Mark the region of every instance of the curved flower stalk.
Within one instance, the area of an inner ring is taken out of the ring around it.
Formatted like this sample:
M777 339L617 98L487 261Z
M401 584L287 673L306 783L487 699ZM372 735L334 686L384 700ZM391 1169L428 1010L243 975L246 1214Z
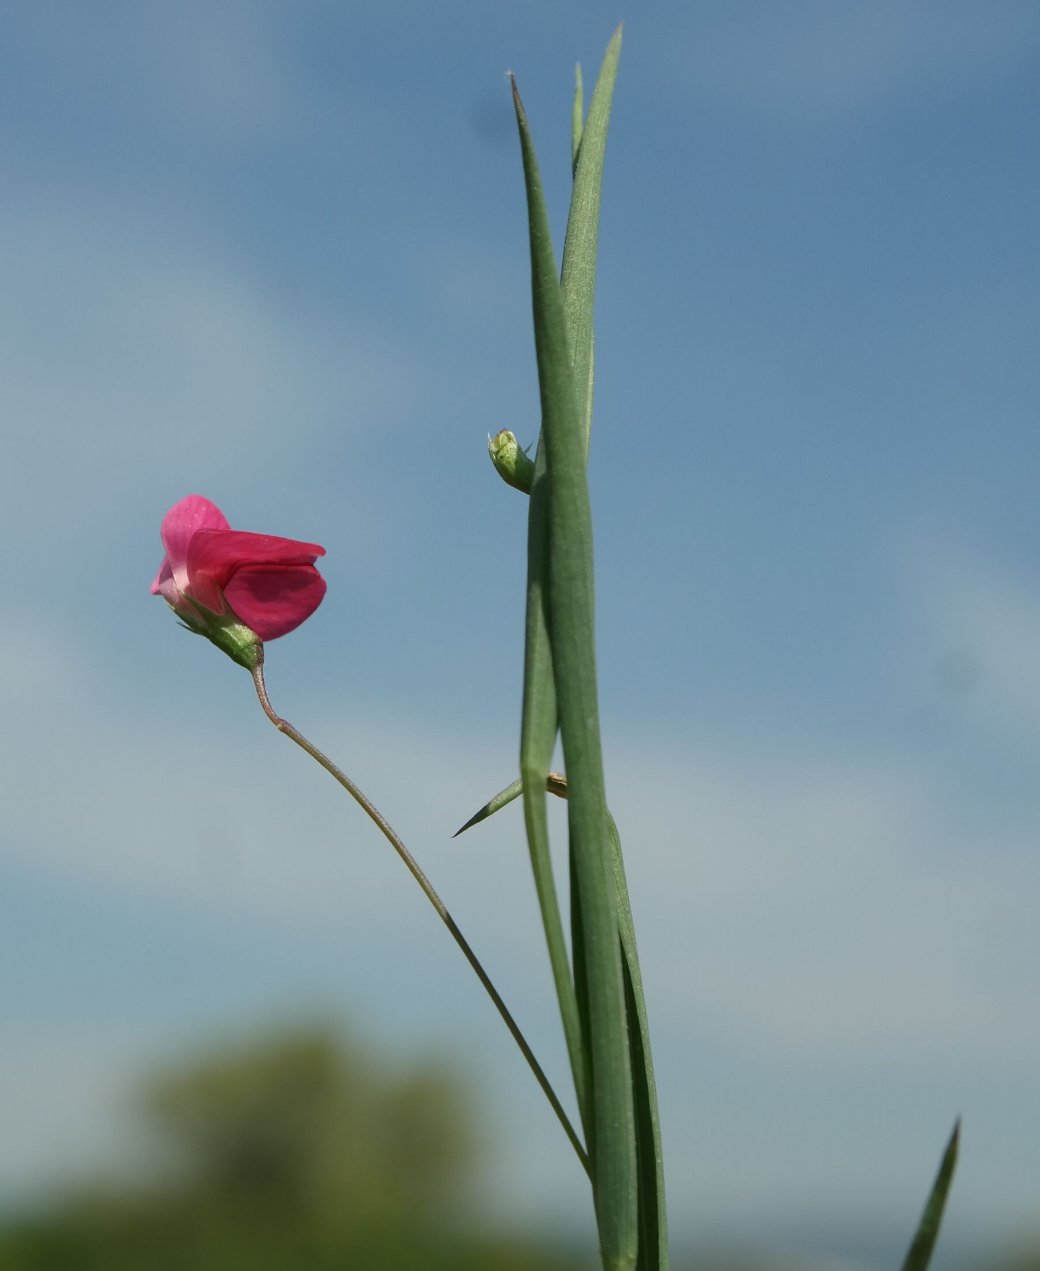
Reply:
M270 722L326 770L369 816L399 856L453 937L503 1020L561 1124L584 1170L590 1172L589 1157L553 1088L507 1006L434 887L395 830L353 780L291 724L275 712L268 695L263 672L265 639L275 639L293 630L316 610L327 588L314 563L326 550L319 545L231 529L224 515L209 499L193 494L174 505L163 520L161 534L166 553L150 591L163 597L187 628L207 638L250 672L260 704Z

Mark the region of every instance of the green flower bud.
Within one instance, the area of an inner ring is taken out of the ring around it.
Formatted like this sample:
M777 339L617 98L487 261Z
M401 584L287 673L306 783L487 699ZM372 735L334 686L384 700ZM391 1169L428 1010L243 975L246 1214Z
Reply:
M519 444L514 434L508 430L502 430L493 437L489 436L488 445L490 457L499 474L506 483L524 493L529 494L533 481L535 463Z

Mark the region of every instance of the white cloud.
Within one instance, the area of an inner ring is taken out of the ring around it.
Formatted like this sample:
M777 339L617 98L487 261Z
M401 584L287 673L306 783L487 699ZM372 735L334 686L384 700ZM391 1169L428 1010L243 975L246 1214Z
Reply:
M1028 825L1004 825L985 841L972 841L943 806L948 794L927 767L917 762L806 754L797 759L748 755L719 757L689 751L654 762L633 755L623 766L624 823L634 844L628 854L643 894L636 898L653 934L655 970L669 979L664 1006L677 1030L698 1020L754 1046L810 1061L920 1060L955 1050L961 1055L1023 1045L1040 1057L1040 1028L1028 1006L1034 989L1016 970L1040 955L1029 911L1040 877Z
M677 1031L698 1020L797 1056L927 1055L931 1050L1025 1046L1040 1054L1040 1023L1027 1007L1033 986L1017 972L1040 956L1029 907L1040 880L1028 811L1002 810L983 840L960 822L949 775L918 756L724 753L685 742L654 751L649 740L611 760L611 787L631 869L637 918L642 920L663 1006ZM4 622L5 695L8 849L112 885L218 913L229 906L304 937L341 940L345 920L359 947L377 930L380 942L413 941L412 925L426 904L375 830L336 785L263 720L246 678L221 665L196 685L199 702L122 704L85 678L58 635L48 637L43 621L21 611ZM425 719L331 718L324 709L316 719L293 719L362 782L470 922L515 955L533 935L521 925L504 930L486 899L490 885L524 898L526 920L535 921L518 821L508 813L455 844L448 837L477 803L509 780L510 739L497 746Z
M921 764L805 755L799 760L699 753L689 749L651 757L630 755L614 772L617 812L626 836L637 911L648 931L648 956L668 984L655 990L678 1031L696 1019L794 1055L924 1054L947 1047L1040 1046L1035 1014L1026 1009L1031 988L1014 970L1039 954L1026 902L1040 880L1027 826L1004 822L986 842L971 842L945 810L942 784ZM211 700L214 724L198 736L195 712L115 715L84 689L69 695L73 677L53 642L38 642L22 618L2 663L23 668L5 713L18 721L3 760L12 788L7 811L11 849L129 890L212 910L233 906L299 934L335 938L346 916L360 945L373 923L386 938L398 923L403 940L424 904L374 829L322 773L313 773L288 741L264 734L265 720L230 708L249 688L228 676L228 719ZM498 838L488 826L478 846L448 844L448 834L469 811L458 800L505 782L471 740L446 738L420 720L397 726L355 717L345 726L319 721L311 731L320 743L357 769L452 898L478 923L488 882L528 893L517 827L504 816ZM517 952L528 938L519 930L504 939ZM57 764L62 798L51 797ZM388 886L401 899L384 910Z
M0 759L7 777L7 851L93 883L218 913L226 908L274 923L301 936L341 937L346 918L359 945L369 924L386 932L397 920L406 927L425 902L383 838L346 794L264 719L247 676L213 652L212 663L175 698L132 702L120 684L103 684L99 674L42 613L9 607L0 620L0 708L11 725L0 742ZM363 716L302 718L274 693L275 703L357 778L399 827L420 858L438 858L453 891L467 893L479 886L465 862L490 857L485 837L467 849L451 843L451 834L481 800L510 779L473 741L447 739L426 720L392 722ZM383 899L388 883L406 899L388 914L371 904L372 893ZM523 876L524 859L514 857L510 873ZM503 764L513 750L503 743Z
M161 227L121 227L121 238L104 221L104 206L69 213L25 206L4 216L0 234L0 274L7 294L22 297L0 323L0 374L4 378L9 440L25 477L9 494L28 511L45 490L50 507L97 505L98 496L139 474L217 462L232 468L249 448L300 448L335 414L352 429L364 428L378 393L382 411L408 391L392 373L396 353L377 334L284 312L276 298L223 261L207 259Z

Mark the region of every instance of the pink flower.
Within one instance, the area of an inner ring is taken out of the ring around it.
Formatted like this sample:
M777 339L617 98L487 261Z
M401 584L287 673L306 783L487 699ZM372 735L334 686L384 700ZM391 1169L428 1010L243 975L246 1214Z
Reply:
M321 546L263 534L232 530L220 509L202 496L190 495L173 506L163 519L161 535L166 554L150 591L162 595L187 626L210 639L251 670L259 661L259 643L289 633L314 612L325 594L326 584L313 564L325 552Z

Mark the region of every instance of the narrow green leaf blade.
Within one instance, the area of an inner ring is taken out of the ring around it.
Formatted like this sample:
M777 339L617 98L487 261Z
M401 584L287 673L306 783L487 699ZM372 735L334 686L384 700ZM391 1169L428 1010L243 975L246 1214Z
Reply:
M452 837L457 837L499 811L522 794L522 780L519 779L500 791L483 805ZM567 798L567 785L565 775L551 771L547 776L545 786L547 792L562 798Z
M452 837L457 837L496 813L522 794L522 780L518 779L491 798L458 829Z
M514 99L521 138L529 216L535 337L542 407L542 445L547 458L550 632L559 719L569 783L568 816L574 871L580 901L585 973L588 985L589 1047L593 1077L592 1148L597 1216L604 1265L612 1271L624 1271L635 1266L638 1241L638 1214L634 1116L622 962L619 942L599 727L595 668L591 517L585 468L585 449L563 297L557 275L541 181L524 111L514 84ZM531 501L540 487L537 471Z
M903 1265L903 1271L927 1271L938 1235L948 1194L953 1180L959 1148L960 1121L958 1117L944 1152L940 1166L913 1240Z
M584 452L588 452L591 427L594 370L593 325L601 190L607 134L623 30L619 25L608 45L580 136L580 143L574 165L574 179L565 240L561 277L567 326L573 356L574 378L581 415Z
M575 68L575 90L572 107L572 177L576 170L584 122L583 80L580 62Z
M617 894L618 932L624 958L626 1001L630 1042L636 1126L640 1240L637 1271L667 1271L669 1260L660 1122L651 1054L649 1028L627 883L619 834L612 815L610 819L612 858ZM456 833L462 833L508 805L522 793L522 782L517 780L494 796ZM551 772L546 783L546 790L564 799L569 794L565 775ZM579 954L582 943L579 935L576 939L575 981L580 984L585 980ZM573 918L575 932L580 934L580 910ZM578 991L579 1005L583 995Z
M548 493L545 446L539 439L529 505L527 603L525 626L525 659L521 729L520 763L525 827L533 875L580 1116L588 1145L591 1130L586 1074L588 1068L579 1011L552 869L545 796L545 786L557 734L557 706L548 622Z
M639 1208L639 1250L637 1271L668 1271L669 1262L666 1206L660 1121L645 1000L636 944L635 932L619 834L612 816L610 822L613 867L617 893L618 927L624 963L636 1130Z

